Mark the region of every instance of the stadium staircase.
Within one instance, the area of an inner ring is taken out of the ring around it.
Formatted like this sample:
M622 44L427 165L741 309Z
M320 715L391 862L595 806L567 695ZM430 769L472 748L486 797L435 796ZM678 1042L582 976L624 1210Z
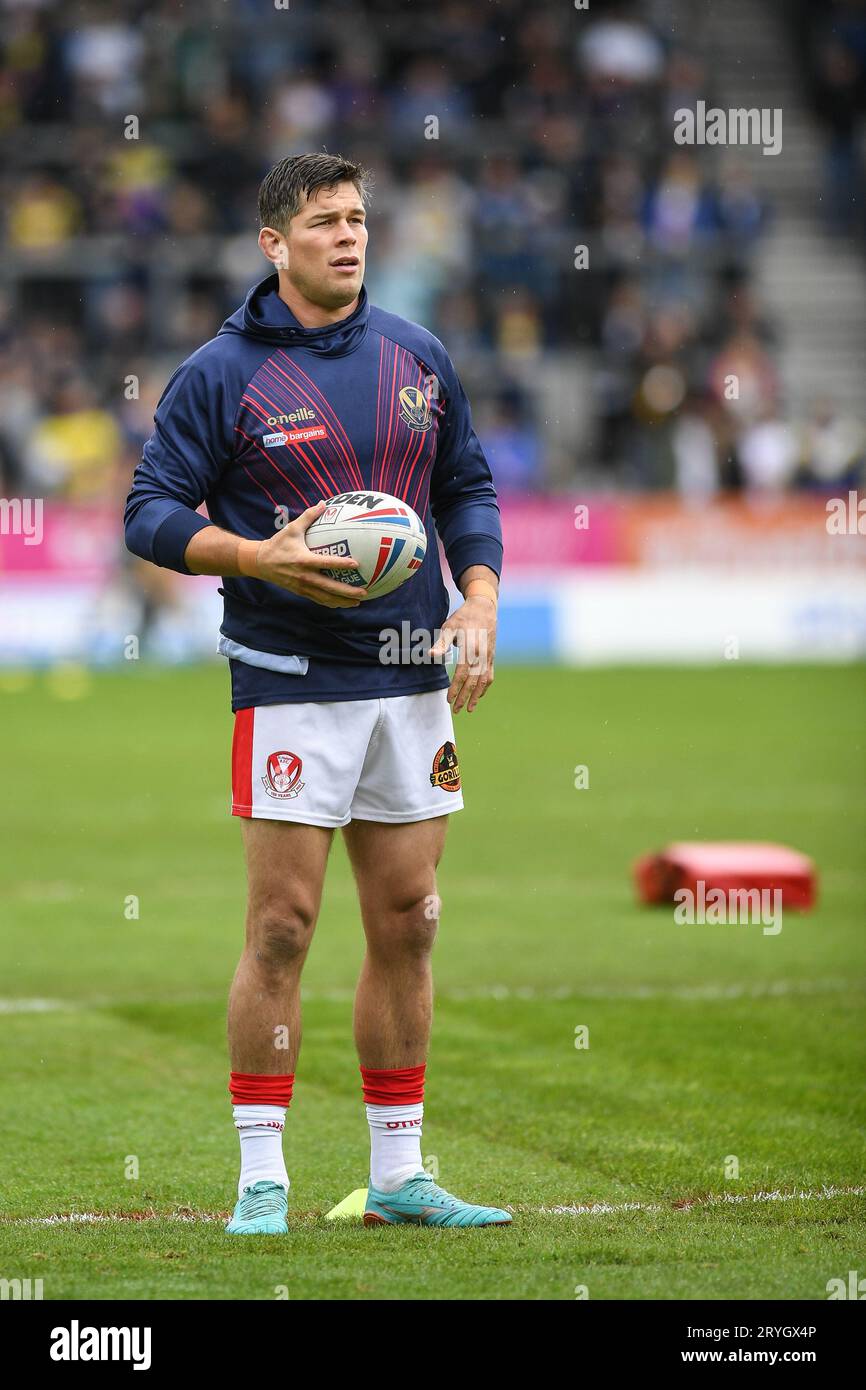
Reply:
M711 59L708 65L713 103L725 109L757 106L783 109L783 148L778 156L764 156L760 148L746 147L738 151L772 206L773 218L756 254L754 269L758 296L780 332L780 361L786 410L795 417L808 412L810 402L818 395L830 395L843 411L862 418L866 353L866 261L853 240L829 233L822 204L824 172L822 132L811 112L780 5L772 0L717 0L703 9L700 35L694 33L697 10L693 4L678 5L680 33L693 35Z

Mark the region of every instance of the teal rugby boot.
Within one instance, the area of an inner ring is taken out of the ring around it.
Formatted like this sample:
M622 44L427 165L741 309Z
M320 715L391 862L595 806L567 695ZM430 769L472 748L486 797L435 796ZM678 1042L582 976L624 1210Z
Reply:
M288 1234L288 1228L286 1219L287 1205L287 1194L282 1185L268 1180L259 1180L250 1187L245 1188L235 1207L232 1218L225 1228L226 1232L233 1234Z
M455 1197L437 1185L427 1173L419 1171L394 1192L384 1193L369 1186L363 1221L365 1226L392 1224L409 1224L458 1227L475 1227L512 1224L512 1216L502 1209L470 1204Z

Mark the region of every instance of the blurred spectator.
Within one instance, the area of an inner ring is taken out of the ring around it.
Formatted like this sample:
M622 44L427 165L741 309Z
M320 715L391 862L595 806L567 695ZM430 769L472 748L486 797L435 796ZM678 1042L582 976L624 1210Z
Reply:
M793 46L797 49L805 81L804 86L822 128L824 147L823 186L816 187L816 199L829 231L841 235L862 235L866 227L863 198L866 193L866 147L862 139L863 120L866 115L866 11L861 0L826 0L818 6L810 0L793 0L783 8Z
M8 239L14 249L39 251L53 248L65 242L76 233L81 223L80 209L76 198L60 183L48 177L37 175L26 180L18 193L13 196L8 214Z
M114 475L114 468L120 447L120 431L111 414L97 405L92 391L82 378L71 378L55 391L47 412L36 429L33 440L33 473L45 490L71 501L95 501L107 495Z
M285 80L272 92L270 132L274 161L281 157L284 150L296 151L320 146L330 130L336 111L336 100L327 83L317 80L311 76L302 74L297 77Z
M395 135L399 138L403 135L416 139L423 135L426 124L431 116L446 124L452 138L459 137L471 115L469 100L437 56L425 56L414 59L404 74L403 80L391 96L390 115Z
M476 431L493 469L499 491L505 493L535 490L540 484L539 472L540 452L537 433L527 418L526 406L519 391L513 389L504 391L480 412Z
M795 474L798 456L798 442L795 428L782 418L768 405L762 417L745 429L740 440L738 452L746 487L755 492L781 491L789 485Z
M130 112L141 112L144 90L139 78L144 58L144 39L127 18L112 19L101 22L79 22L67 32L65 47L65 60L71 77L77 88L78 99L83 107L92 105L108 116L122 116Z
M580 44L580 51L584 66L591 78L601 81L619 81L629 83L642 83L656 80L662 75L664 58L661 44L644 22L629 12L630 7L622 5L609 17L592 24Z
M840 233L853 231L862 215L857 205L857 191L863 188L862 163L858 148L859 128L863 113L866 66L854 48L829 34L819 48L816 64L816 105L826 131L826 159L827 217L831 229Z
M164 150L147 142L131 140L120 144L115 152L109 156L104 173L103 190L107 205L107 225L119 231L144 234L165 227L170 163Z
M660 177L647 197L642 218L650 245L669 257L680 258L690 254L700 242L709 240L718 228L717 208L710 189L704 182L697 162L691 154L679 152L670 157Z
M672 436L675 484L679 493L687 500L702 502L710 500L720 488L721 480L718 458L717 434L713 427L713 403L707 395L695 393L687 400L674 425Z
M866 456L866 431L861 421L840 414L836 403L827 398L820 398L814 402L811 414L801 430L801 466L799 478L803 486L841 490L858 487L864 480L864 460Z
M744 264L753 245L763 231L767 215L763 200L756 191L750 172L740 160L733 158L723 159L715 194L718 223L728 257L734 264Z
M747 424L765 415L768 410L774 408L778 393L778 376L772 360L755 335L748 331L736 331L722 346L711 365L709 375L709 385L714 398L733 419L742 424Z
M517 288L500 295L496 308L494 335L494 345L503 358L533 358L540 354L542 342L542 320L538 301L526 290Z

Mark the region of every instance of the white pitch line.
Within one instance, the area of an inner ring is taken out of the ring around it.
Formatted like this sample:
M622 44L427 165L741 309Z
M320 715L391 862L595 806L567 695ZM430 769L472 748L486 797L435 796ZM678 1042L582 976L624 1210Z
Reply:
M533 1208L537 1212L543 1214L576 1215L616 1214L636 1210L652 1212L689 1210L693 1207L704 1207L718 1205L805 1200L825 1200L841 1196L866 1194L866 1187L824 1185L821 1189L787 1192L776 1190L745 1194L726 1193L712 1194L702 1197L678 1199L675 1203L651 1203L629 1202L618 1204L604 1203Z
M680 986L658 986L638 985L616 988L588 985L578 988L562 986L539 990L530 986L524 987L492 986L469 990L453 989L443 991L436 996L447 1001L463 1002L467 1001L576 1000L587 998L606 1000L678 999L682 1000L713 1001L743 998L783 997L789 995L814 995L823 993L856 990L866 986L866 981L833 978L823 980L801 981L736 982L727 984L712 982L700 985Z
M800 1200L829 1200L837 1197L866 1195L866 1186L839 1186L828 1184L816 1190L782 1191L777 1189L749 1194L712 1194L702 1197L678 1199L674 1202L656 1203L627 1202L614 1204L602 1202L593 1204L525 1207L506 1204L506 1209L516 1213L577 1216L582 1215L596 1216L638 1211L653 1213L687 1211L693 1208L732 1204L751 1204ZM225 1222L227 1214L205 1213L148 1213L73 1213L7 1220L0 1218L0 1230L4 1226L52 1226L78 1224L101 1224L123 1222L134 1225L145 1221L160 1220L190 1224L197 1222Z
M503 1002L551 1002L590 999L612 1001L645 1000L721 1001L749 998L755 999L794 996L814 996L827 993L860 991L866 987L866 980L837 978L810 981L720 982L683 986L660 986L638 985L613 988L588 984L582 987L561 986L549 987L491 985L473 989L447 988L437 991L436 998L442 1003ZM223 1000L224 995L206 994L155 1000L153 996L126 998L122 996L72 1000L58 1000L35 998L0 998L0 1015L85 1010L131 1005L145 1005L157 1002L168 1005L198 1004ZM328 990L303 990L303 1000L309 1003L347 1003L354 999L354 988Z
M9 999L0 999L0 1014L14 1014L51 1012L78 1008L78 1004L57 1000L38 998L11 998Z
M224 1222L228 1217L219 1214L211 1213L196 1213L191 1215L175 1213L84 1213L58 1214L46 1217L21 1218L8 1221L0 1221L0 1230L3 1225L18 1226L51 1226L81 1224L97 1224L112 1223L141 1224L146 1221L163 1220L183 1223L206 1222Z

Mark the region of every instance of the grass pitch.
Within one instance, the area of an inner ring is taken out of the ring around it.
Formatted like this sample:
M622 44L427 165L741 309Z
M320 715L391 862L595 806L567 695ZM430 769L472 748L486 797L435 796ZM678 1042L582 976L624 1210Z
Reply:
M573 1299L584 1288L591 1299L825 1299L827 1280L866 1270L862 1079L864 1055L864 670L728 666L715 670L563 671L503 667L481 708L455 725L468 809L453 818L439 883L444 909L435 956L437 1002L422 1150L446 1187L470 1199L514 1207L510 1230L373 1229L324 1221L324 1212L367 1179L367 1134L351 1032L351 995L363 950L346 853L335 840L318 931L306 970L305 1038L284 1142L292 1188L288 1238L228 1238L218 1217L234 1204L238 1154L228 1095L223 1012L241 938L244 884L238 825L227 814L231 718L223 669L0 676L5 793L0 814L0 1041L6 1100L0 1135L0 1277L42 1279L45 1298ZM811 915L786 914L781 934L765 937L759 925L675 925L672 911L635 905L629 867L640 852L685 838L768 838L813 854L821 871L820 903ZM575 1028L589 1028L589 1048L575 1048ZM575 789L576 766L587 766L589 787ZM46 1222L69 1213L104 1219Z

